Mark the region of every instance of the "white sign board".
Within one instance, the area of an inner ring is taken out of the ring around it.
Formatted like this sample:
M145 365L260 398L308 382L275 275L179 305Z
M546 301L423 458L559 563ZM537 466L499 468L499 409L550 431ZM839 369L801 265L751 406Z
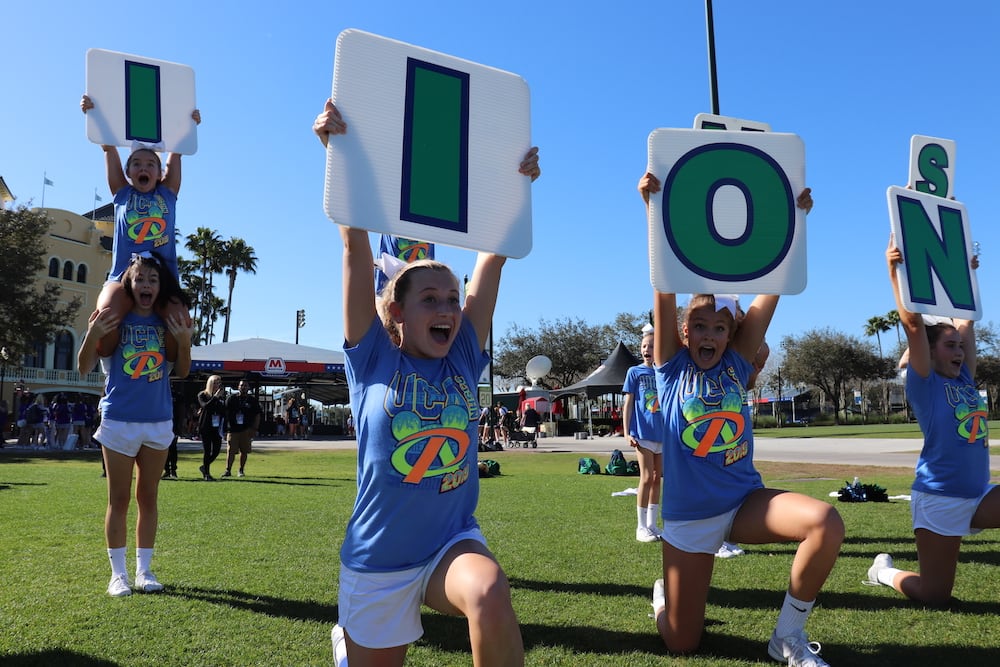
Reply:
M326 214L336 223L399 236L522 258L530 251L532 242L530 178L519 173L518 166L531 145L529 91L525 81L514 74L357 30L347 30L338 35L332 97L348 127L346 135L331 136L328 146L324 200Z
M649 225L651 282L659 292L679 293L797 294L806 287L806 253L805 212L795 204L805 185L804 145L797 135L782 133L657 129L649 135L647 170L658 178L663 188L649 199Z
M131 147L134 141L151 146L160 151L191 155L197 151L197 126L191 114L196 109L194 75L193 69L184 65L100 49L89 49L86 55L86 92L95 106L86 113L86 128L88 140L98 144Z
M982 308L975 271L970 266L973 253L971 235L967 211L963 204L935 195L891 185L887 191L890 222L896 245L903 255L903 263L897 266L897 275L904 307L914 313L973 320L982 318Z
M711 130L746 131L771 132L771 128L768 123L706 113L698 113L694 120L694 129Z
M956 150L956 141L918 135L913 135L911 139L909 176L908 185L914 190L950 199L954 197L954 177Z

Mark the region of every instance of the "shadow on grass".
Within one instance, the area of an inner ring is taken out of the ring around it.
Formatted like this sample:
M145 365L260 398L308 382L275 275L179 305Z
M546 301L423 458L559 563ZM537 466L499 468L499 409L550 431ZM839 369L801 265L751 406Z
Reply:
M650 620L650 631L646 633L611 631L595 626L549 626L534 624L521 624L521 630L526 652L549 647L561 647L575 654L618 656L642 653L667 659L669 655ZM930 667L958 664L968 667L996 664L996 649L975 647L881 644L865 647L827 644L822 656L833 664L858 665L926 665ZM755 641L725 633L726 623L708 618L701 645L695 656L699 658L744 661L758 661L773 664L767 653L767 636ZM426 633L417 643L440 651L459 654L471 652L465 619L434 614L423 614L421 619Z
M329 478L269 477L221 478L217 472L214 481L208 483L213 484L223 483L228 484L238 483L243 484L273 485L316 487L339 487L349 483L353 488L356 484L353 479L345 479L341 480ZM161 489L164 483L172 485L178 483L192 483L203 484L207 483L201 478L195 477L181 477L178 479L161 482Z
M219 590L185 586L171 586L165 590L163 594L176 597L180 597L268 615L302 621L316 622L332 626L338 621L338 606L314 601L307 601L279 598L229 589Z
M2 664L6 667L50 667L55 664L64 667L118 667L119 663L86 655L63 649L49 649L33 653L6 655L2 657Z
M5 490L9 490L15 487L33 487L31 486L41 487L48 486L48 483L22 482L0 482L0 491Z

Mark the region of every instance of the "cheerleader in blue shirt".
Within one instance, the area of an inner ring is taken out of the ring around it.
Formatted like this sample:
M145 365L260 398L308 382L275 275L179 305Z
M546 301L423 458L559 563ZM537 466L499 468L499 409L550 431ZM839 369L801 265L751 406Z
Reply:
M836 561L844 535L844 525L837 511L829 503L801 494L766 488L753 464L753 436L745 392L754 370L752 362L760 349L779 298L775 295L757 295L738 326L735 300L711 295L694 295L684 312L683 339L676 325L676 294L654 293L654 362L661 410L664 416L662 530L663 578L654 584L653 605L659 631L668 649L679 654L694 651L700 643L715 555L724 541L749 544L800 542L792 564L788 590L767 650L772 658L792 666L820 667L827 664L819 655L820 645L807 639L804 627L819 591ZM660 191L660 182L649 172L639 181L639 189L648 207L648 194ZM797 205L807 211L813 206L808 188L799 195Z
M422 604L442 613L467 617L474 664L522 665L525 651L505 574L486 544L473 513L478 500L477 434L479 417L477 382L489 359L483 350L490 328L504 257L480 252L463 304L458 279L447 266L427 259L407 264L389 279L376 306L373 255L366 230L340 227L344 247L343 280L346 366L358 443L358 493L341 550L339 589L339 622L332 632L334 655L340 665L344 646L352 664L402 665L409 645L423 635L419 612ZM336 107L329 100L313 126L323 144L348 129ZM537 149L532 148L518 170L534 180L539 174Z
M99 359L105 375L105 394L100 403L102 419L93 439L102 445L108 488L108 504L105 521L105 536L113 574L107 592L114 597L128 596L132 591L126 568L127 515L130 501L133 470L137 470L135 495L138 507L136 527L136 569L135 588L143 592L157 592L163 589L150 568L158 520L157 498L159 481L173 436L173 409L169 377L171 369L164 353L167 330L177 340L177 358L173 365L174 374L180 378L187 377L191 362L190 348L193 329L184 314L169 314L165 322L157 312L178 289L170 271L155 253L134 256L122 279L123 290L134 305L121 320L109 307L92 314L78 356L78 367L81 373L90 373ZM119 330L118 343L109 356L99 357L98 346L102 337Z
M970 320L942 321L925 324L924 318L906 309L902 302L896 269L904 260L892 237L886 253L889 272L900 320L906 332L909 347L905 378L906 392L924 436L911 493L911 510L920 572L897 569L890 554L878 554L869 570L867 583L890 586L907 597L928 604L943 605L951 600L962 538L988 528L1000 528L1000 490L990 482L989 440L986 407L975 383L977 361L974 325ZM978 257L973 257L971 266L978 269Z

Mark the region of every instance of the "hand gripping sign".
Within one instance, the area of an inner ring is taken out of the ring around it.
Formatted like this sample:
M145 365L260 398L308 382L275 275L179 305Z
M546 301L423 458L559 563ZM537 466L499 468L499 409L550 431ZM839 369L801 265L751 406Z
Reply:
M95 106L86 113L87 138L95 144L131 147L137 141L160 151L191 155L197 151L197 125L191 116L196 107L193 69L184 65L100 49L89 49L86 55L86 92Z
M523 258L531 249L531 213L530 180L516 170L530 146L530 113L528 84L514 74L354 29L342 32L337 39L332 98L348 126L346 135L332 137L328 144L324 204L327 215L338 224L415 239Z
M672 293L798 294L806 285L805 212L795 206L797 197L805 187L804 146L800 138L794 134L711 130L657 129L648 137L649 170L661 181L662 191L650 197L649 220L651 283L658 291Z
M888 187L887 194L891 231L905 261L896 267L904 307L915 313L972 320L979 320L982 316L982 306L975 272L970 265L974 253L967 210L964 205L950 198L954 190L955 141L914 135L911 140L909 188L894 186Z

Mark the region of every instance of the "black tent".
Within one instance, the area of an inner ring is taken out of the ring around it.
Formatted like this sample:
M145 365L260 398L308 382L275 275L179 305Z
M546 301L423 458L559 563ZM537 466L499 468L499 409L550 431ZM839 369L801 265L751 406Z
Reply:
M611 393L620 393L628 370L632 367L641 363L641 359L632 354L623 343L619 342L617 346L604 363L582 380L570 386L560 389L551 391L553 399L570 394L577 395L585 394L588 399Z

